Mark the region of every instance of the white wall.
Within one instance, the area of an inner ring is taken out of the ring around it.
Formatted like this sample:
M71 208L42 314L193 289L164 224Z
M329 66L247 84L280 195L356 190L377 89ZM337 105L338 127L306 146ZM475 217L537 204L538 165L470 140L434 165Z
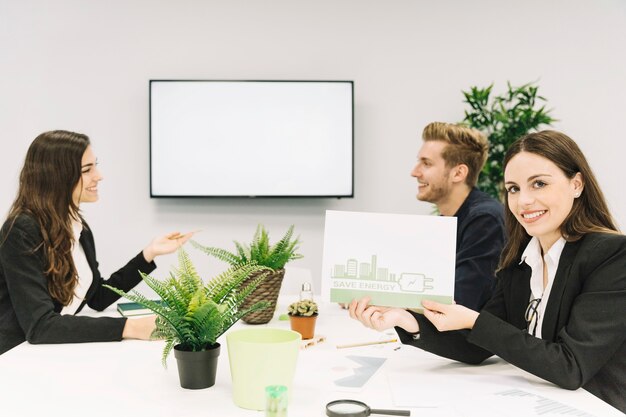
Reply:
M205 229L196 239L206 244L230 247L232 239L247 241L260 221L278 238L292 222L301 236L304 258L292 265L313 270L314 288L318 292L325 209L429 214L431 205L415 201L415 182L409 175L420 141L421 128L431 120L458 122L463 116L462 89L495 83L495 92L503 92L507 79L516 84L536 80L560 122L554 126L577 140L596 172L621 228L626 228L626 199L621 172L626 137L621 129L626 111L626 2L622 0L442 1L402 0L231 0L227 1L193 0L167 1L143 0L86 1L82 0L0 0L0 211L5 214L14 196L17 177L27 147L37 134L50 129L68 129L89 134L106 180L100 186L101 202L83 209L95 233L102 273L110 273L145 245L151 236L168 231ZM356 198L341 200L214 200L150 200L148 188L148 80L152 78L187 79L349 79L355 81ZM202 271L211 273L224 267L192 252ZM172 257L161 261L160 277L174 261Z

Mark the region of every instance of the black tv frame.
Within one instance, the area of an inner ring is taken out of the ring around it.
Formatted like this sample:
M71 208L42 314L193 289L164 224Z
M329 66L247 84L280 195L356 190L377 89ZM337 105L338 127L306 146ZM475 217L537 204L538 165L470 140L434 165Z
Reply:
M354 152L354 80L249 80L227 79L149 79L149 127L149 180L150 198L212 199L216 198L225 199L249 199L253 198L272 199L301 199L305 198L312 199L337 198L337 199L348 198L354 198L355 185L354 183L355 173ZM349 83L351 87L351 119L352 124L351 163L351 193L347 195L241 195L154 195L152 191L152 82L253 82L257 83L262 82L269 82L273 83L284 82L300 82L305 83L309 82L314 83L318 82L329 83Z

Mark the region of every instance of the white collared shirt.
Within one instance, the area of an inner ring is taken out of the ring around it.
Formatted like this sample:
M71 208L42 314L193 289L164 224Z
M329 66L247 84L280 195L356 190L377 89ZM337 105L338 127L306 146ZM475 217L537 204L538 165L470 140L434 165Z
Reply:
M556 241L542 258L542 250L538 239L533 237L522 254L520 264L523 262L530 266L532 272L530 280L531 296L530 300L537 299L542 299L537 308L537 324L534 336L542 339L542 325L544 314L549 298L561 255L566 242L563 237ZM543 282L543 261L546 264L548 277L547 284L544 289ZM528 332L532 334L534 325L529 325Z
M83 249L79 242L80 236L83 229L83 224L77 221L73 221L72 225L74 234L74 238L72 246L72 256L78 277L78 282L76 287L74 290L74 296L70 304L66 306L62 309L61 314L75 314L77 310L83 301L93 280L93 275L85 254Z

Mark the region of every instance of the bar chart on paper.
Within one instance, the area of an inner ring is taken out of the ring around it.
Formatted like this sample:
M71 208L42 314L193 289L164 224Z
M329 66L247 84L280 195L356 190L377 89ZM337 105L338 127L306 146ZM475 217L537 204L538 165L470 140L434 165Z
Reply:
M348 355L348 356L337 358L331 370L331 377L335 389L340 391L357 392L361 391L370 379L382 366L387 359L383 357L374 357L354 355Z
M509 414L513 404L519 406L519 408L515 407L516 410L521 411L527 416L553 416L590 417L600 417L545 397L519 389L510 389L504 391L496 392L492 395L497 399L489 404L495 408L502 411L507 410Z
M402 407L429 408L432 415L452 415L462 417L564 417L604 417L621 415L617 409L614 414L606 410L599 411L587 407L585 403L571 403L562 394L570 391L552 388L545 394L539 391L525 377L506 375L485 375L469 374L444 363L440 363L426 372L422 369L412 367L411 372L391 372L387 374L395 406Z

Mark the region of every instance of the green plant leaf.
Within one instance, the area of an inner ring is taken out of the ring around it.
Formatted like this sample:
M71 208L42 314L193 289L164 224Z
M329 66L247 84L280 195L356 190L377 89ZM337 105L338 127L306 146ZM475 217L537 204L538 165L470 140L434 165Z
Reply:
M236 253L230 252L224 249L212 247L206 247L194 241L190 241L194 247L209 255L226 262L232 266L253 263L276 270L284 268L285 264L293 260L302 258L302 254L296 253L299 248L300 241L298 236L298 238L293 239L294 225L290 226L284 236L274 245L270 244L269 234L265 228L259 224L256 229L251 241L250 246L234 241Z
M539 87L533 82L516 87L507 81L507 90L504 94L491 96L493 84L485 88L471 86L469 91L462 91L464 102L471 108L464 110L463 124L481 131L486 135L489 141L488 159L482 170L477 184L478 188L498 199L503 200L503 161L506 151L513 142L522 136L549 125L556 121L542 103L546 101L544 97L538 94Z
M188 241L192 244L192 246L218 259L228 263L234 266L242 263L242 259L235 254L226 250L220 248L212 247L206 247L193 240Z
M242 309L242 305L250 294L267 275L267 268L253 263L235 266L204 284L187 253L181 248L178 252L178 266L174 268L167 278L162 281L154 278L147 274L140 273L143 281L163 300L163 304L155 302L134 290L128 292L106 285L105 286L121 296L140 304L157 314L156 327L151 336L166 340L161 362L166 366L166 360L173 347L178 344L184 349L190 351L199 351L215 344L217 339L246 313L269 307L267 302L257 303L249 309ZM261 272L257 277L249 280L249 275Z

